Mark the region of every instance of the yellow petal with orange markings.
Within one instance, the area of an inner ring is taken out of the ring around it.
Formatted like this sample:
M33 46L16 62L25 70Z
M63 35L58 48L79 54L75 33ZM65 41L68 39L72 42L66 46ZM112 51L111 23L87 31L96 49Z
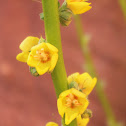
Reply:
M40 61L35 59L33 55L33 52L30 52L28 57L27 64L32 67L36 67L37 65L37 63L38 65Z
M87 99L85 94L73 88L70 89L65 91L64 91L60 94L58 99L57 102L58 111L62 118L63 117L65 113L65 124L67 125L71 123L78 115L83 113L86 109L89 104L88 100Z

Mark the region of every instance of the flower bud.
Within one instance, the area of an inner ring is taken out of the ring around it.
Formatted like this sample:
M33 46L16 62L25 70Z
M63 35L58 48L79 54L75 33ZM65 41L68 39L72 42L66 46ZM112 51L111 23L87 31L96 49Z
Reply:
M74 81L73 81L68 85L69 87L69 89L74 88L78 90L78 84Z
M43 12L38 15L40 15L40 19L43 20L44 20L44 13Z
M35 67L29 67L30 72L33 76L38 77L39 76L38 72L37 72Z
M45 40L44 38L43 40L42 36L39 40L38 44L39 44L46 41Z
M73 14L71 10L68 8L67 9L67 5L65 1L63 4L59 9L59 16L61 25L66 26L67 26L71 23L72 19L71 18Z
M91 118L92 116L92 111L90 109L86 109L82 115L81 114L81 118Z

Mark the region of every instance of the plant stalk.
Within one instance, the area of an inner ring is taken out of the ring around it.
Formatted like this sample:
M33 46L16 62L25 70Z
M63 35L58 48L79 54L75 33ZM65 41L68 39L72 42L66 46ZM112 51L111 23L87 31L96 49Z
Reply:
M51 74L52 78L56 93L57 98L59 97L60 93L68 89L67 78L67 76L64 64L62 49L61 40L60 26L58 10L58 0L42 0L42 4L44 15L44 20L45 30L46 38L47 42L51 43L53 45L58 48L59 52L58 51L59 56L57 64L55 68ZM76 121L71 122L68 126L71 126L72 123L72 125L73 126L77 126ZM65 125L63 122L63 126L65 126ZM63 121L64 122L64 118Z
M88 44L89 40L87 35L84 34L83 28L80 17L81 16L77 15L75 17L74 15L76 29L80 44L81 48L83 52L83 54L85 61L85 67L88 72L94 77L96 76L96 77L98 76L95 70L95 67L94 67L90 52L89 47L88 49ZM116 123L115 117L113 113L113 111L109 102L103 88L102 83L102 79L101 81L98 77L98 81L96 85L96 92L99 99L106 115L108 124L110 126L117 126L117 121Z
M124 15L126 21L126 0L119 0L119 3L121 8Z

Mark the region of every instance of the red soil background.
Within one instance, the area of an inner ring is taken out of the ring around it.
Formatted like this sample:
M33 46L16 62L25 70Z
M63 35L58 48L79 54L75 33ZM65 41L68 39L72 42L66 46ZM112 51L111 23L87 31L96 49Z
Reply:
M20 51L18 47L22 40L29 35L41 37L39 36L44 35L44 23L39 18L39 14L42 11L40 3L34 2L30 0L2 0L0 6L0 126L45 126L47 121L54 121L60 123L60 117L58 114L56 104L56 97L53 85L50 74L46 74L37 78L31 76L27 65L23 63L16 61L15 57ZM126 116L126 97L125 99L126 91L126 27L126 23L119 5L117 0L92 0L92 4L93 8L88 12L82 15L81 15L84 28L86 32L91 34L92 38L90 45L91 52L94 64L99 75L106 83L106 85L104 85L105 91L110 102L114 112L117 120L125 122ZM74 24L74 22L72 22L69 27L62 27L61 29L63 50L66 69L68 75L77 71L81 73L83 72L83 65L84 61L83 57L78 41ZM106 126L106 120L104 112L94 90L89 97L90 101L90 107L93 111L93 117L90 121L89 126Z

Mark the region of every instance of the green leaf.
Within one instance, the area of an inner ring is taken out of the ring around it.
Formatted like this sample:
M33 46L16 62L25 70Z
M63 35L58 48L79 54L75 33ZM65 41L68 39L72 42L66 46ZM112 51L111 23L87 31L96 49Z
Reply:
M33 76L38 77L39 76L38 72L37 72L35 67L29 67L30 72Z
M40 13L40 19L43 20L44 20L44 13L42 13L44 12Z

